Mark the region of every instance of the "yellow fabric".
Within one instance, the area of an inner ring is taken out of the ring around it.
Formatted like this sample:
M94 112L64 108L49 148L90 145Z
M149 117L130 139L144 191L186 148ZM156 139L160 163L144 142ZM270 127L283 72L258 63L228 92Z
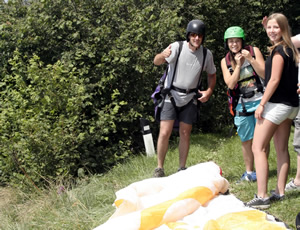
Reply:
M124 188L116 192L115 206L117 211L108 220L93 230L112 230L116 229L129 230L148 230L152 229L161 230L189 230L193 229L218 230L238 230L285 229L283 223L276 223L272 216L262 212L245 207L242 201L238 200L233 194L225 195L221 195L228 190L229 184L227 180L220 175L220 167L212 162L205 162L190 167L187 169L163 178L150 178L140 181L135 182Z
M114 203L117 208L121 206L120 205L124 202L124 199L119 199L121 200L116 200Z
M187 229L182 227L186 226L188 225L186 223L178 222L180 223L175 222L171 222L166 224L170 229L175 230L185 230Z
M213 198L213 194L211 190L205 187L199 186L201 187L196 187L188 190L182 193L176 198L172 200L167 201L149 208L142 210L141 215L141 225L140 230L145 230L152 229L158 227L163 224L167 222L164 221L164 216L166 212L170 206L179 201L187 199L192 199L196 200L202 205ZM176 222L177 219L172 220ZM195 211L196 210L191 210L191 212ZM182 210L178 210L179 213ZM184 208L189 208L187 207L181 207Z
M169 222L171 223L167 223L166 226L168 226L169 229L174 230L184 230L191 229L191 226L185 223L181 222ZM201 228L198 226L193 226L192 229L198 230Z
M260 230L278 230L287 229L285 228L273 223L266 220L266 213L256 210L248 210L250 211L245 211L227 214L215 220L211 220L207 222L203 230L251 230L255 229Z

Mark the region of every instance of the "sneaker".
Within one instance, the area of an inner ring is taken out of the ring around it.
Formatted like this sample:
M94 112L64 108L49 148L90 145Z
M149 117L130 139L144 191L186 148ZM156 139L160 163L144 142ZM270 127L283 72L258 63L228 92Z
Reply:
M271 194L270 198L269 198L271 202L278 201L280 201L284 199L285 197L285 195L281 195L277 194L273 189L271 192Z
M253 199L245 204L246 206L254 208L262 209L266 209L270 207L270 198L263 198L257 197L256 193Z
M153 175L155 177L165 177L164 169L162 168L156 168Z
M185 167L180 167L182 168L178 168L177 172L188 169Z
M245 173L243 174L238 182L246 181L251 182L255 182L257 180L256 176L256 172L251 172L253 173L249 174L247 172L243 172Z
M294 179L292 178L288 184L286 184L285 190L286 192L293 191L298 191L296 190L300 191L300 186L295 185L294 183Z

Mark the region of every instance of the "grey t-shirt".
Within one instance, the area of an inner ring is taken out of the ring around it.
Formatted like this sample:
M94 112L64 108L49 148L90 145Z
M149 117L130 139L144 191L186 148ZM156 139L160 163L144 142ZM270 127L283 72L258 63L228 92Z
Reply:
M184 40L180 55L178 61L173 83L174 86L183 89L192 89L197 88L199 80L199 75L202 67L203 57L203 45L195 51L189 49L188 43ZM170 65L168 74L167 78L165 82L165 87L169 88L171 83L171 79L173 75L175 65L179 50L179 42L175 42L171 44L171 54L166 60ZM175 100L176 105L179 107L186 105L187 103L191 101L195 94L195 93L186 94L171 89L171 93ZM211 51L207 49L207 53L206 58L204 65L203 70L209 74L213 74L216 72L216 68L214 64L213 57ZM168 97L166 102L170 102Z

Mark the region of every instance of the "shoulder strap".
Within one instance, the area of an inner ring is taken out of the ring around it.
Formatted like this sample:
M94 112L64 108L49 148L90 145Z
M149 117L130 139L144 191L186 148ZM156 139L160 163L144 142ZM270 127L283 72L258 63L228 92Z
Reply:
M253 70L253 74L256 80L258 91L259 92L263 92L263 86L261 81L258 75L252 66ZM247 49L249 51L253 58L255 58L255 55L254 48L250 45L246 46L245 49Z
M232 74L233 72L232 66L230 60L230 52L228 52L225 57L225 59L226 65L230 73Z
M201 82L202 78L201 77L203 70L206 58L207 52L207 48L205 47L203 47L203 58L202 65L199 77L198 83L198 87L196 88L200 89L201 85Z
M179 41L178 44L179 42L179 50L178 55L176 61L174 70L171 82L171 86L173 83L173 81L177 65L177 62L182 49L182 47L183 41ZM169 64L168 64L164 73L159 82L160 85L164 86L164 83L166 79L166 77L168 73L169 68Z
M243 48L247 50L250 52L251 56L255 58L255 53L253 47L254 46L248 45Z
M226 56L225 57L226 64L228 69L231 67L230 56L230 52L227 52Z
M171 88L173 84L175 74L177 67L178 60L182 49L183 41L179 41L178 44L179 42L179 50L175 64L174 71L173 73L171 82L170 87ZM170 92L169 90L169 94L168 92L172 105L173 105L176 112L177 115L178 113L178 109L176 105L176 103L173 97Z
M171 83L170 88L173 84L174 78L176 72L178 60L182 49L183 41L179 41L178 44L179 42L179 50L175 64L173 73L171 81Z

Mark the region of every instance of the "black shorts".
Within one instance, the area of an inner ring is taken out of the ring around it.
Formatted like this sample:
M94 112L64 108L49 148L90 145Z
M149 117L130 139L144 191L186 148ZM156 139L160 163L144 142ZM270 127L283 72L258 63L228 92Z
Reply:
M178 115L172 103L167 101L168 102L164 102L164 105L162 109L160 119L163 120L174 120L178 119L180 121L178 122L183 122L187 124L192 124L196 122L197 120L197 105L192 101L190 102L186 105L182 107L177 107L178 113Z

